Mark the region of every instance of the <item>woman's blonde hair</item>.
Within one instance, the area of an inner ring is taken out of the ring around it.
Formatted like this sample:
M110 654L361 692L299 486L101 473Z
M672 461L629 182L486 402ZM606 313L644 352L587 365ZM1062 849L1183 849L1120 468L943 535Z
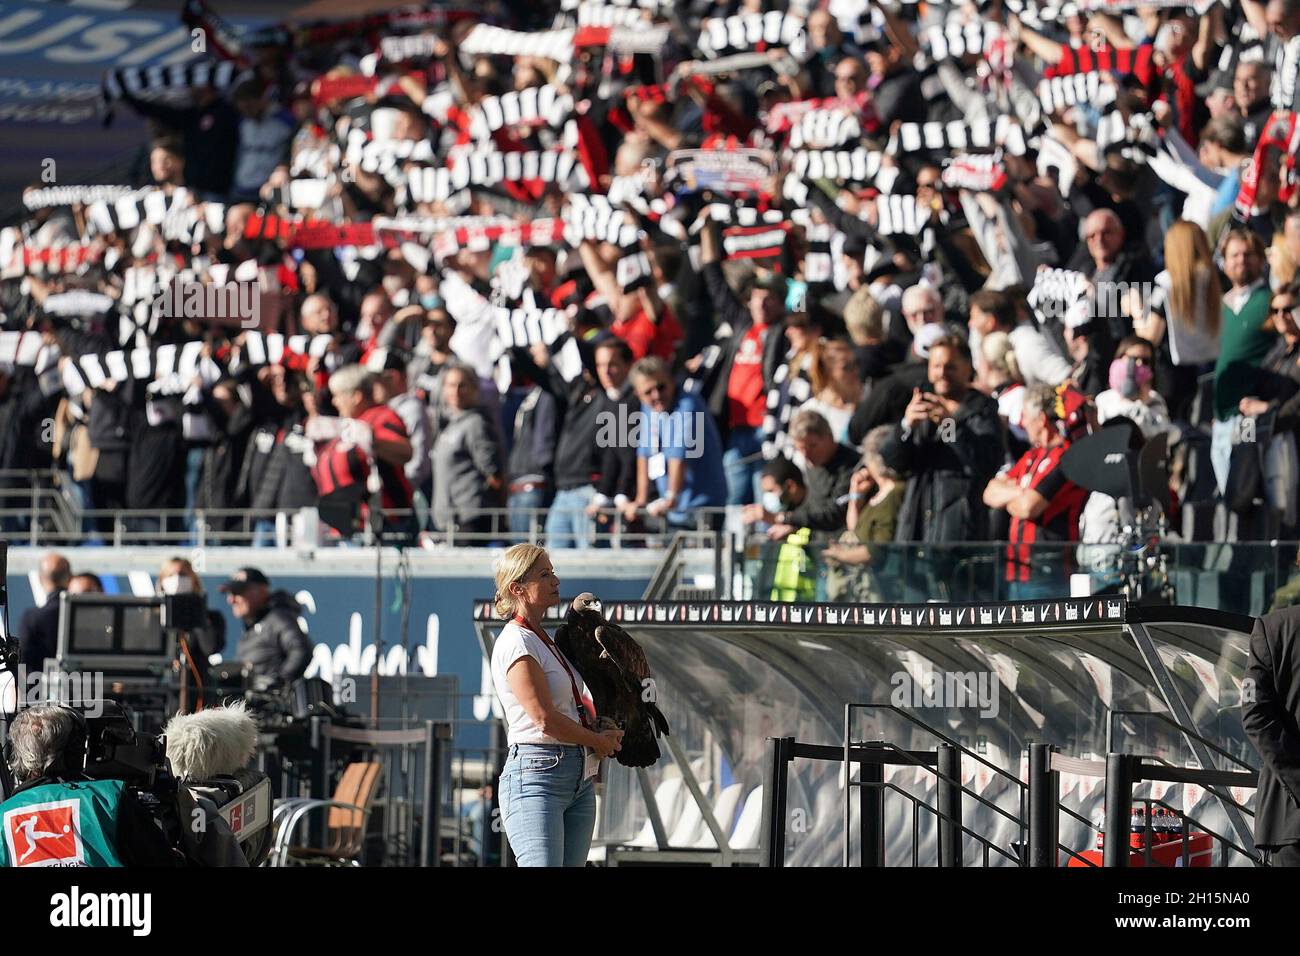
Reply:
M982 338L980 348L985 363L991 368L1007 376L1011 381L1023 383L1023 379L1009 334L1005 332L998 331Z
M516 600L510 593L510 586L525 578L538 559L546 554L545 548L527 543L519 543L508 548L500 559L495 575L496 592L495 597L495 611L500 618L510 618L516 611Z
M1218 336L1222 310L1222 293L1207 236L1200 226L1187 220L1179 220L1170 227L1165 238L1165 266L1170 278L1167 318L1179 322L1187 328L1196 328L1199 313L1205 316L1208 334ZM1197 302L1204 295L1204 302Z

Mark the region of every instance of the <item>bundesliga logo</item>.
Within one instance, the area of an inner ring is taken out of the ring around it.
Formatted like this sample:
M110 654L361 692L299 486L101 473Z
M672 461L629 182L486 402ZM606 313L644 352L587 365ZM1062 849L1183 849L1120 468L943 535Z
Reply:
M28 806L6 812L3 819L4 837L11 864L20 867L85 866L85 856L80 834L79 817L79 800L73 799Z

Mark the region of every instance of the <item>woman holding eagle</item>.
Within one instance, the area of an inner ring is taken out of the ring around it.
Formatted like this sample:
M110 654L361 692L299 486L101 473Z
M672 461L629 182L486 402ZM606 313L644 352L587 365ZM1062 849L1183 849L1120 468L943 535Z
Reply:
M546 611L560 603L559 580L543 547L520 543L506 550L496 571L496 612L507 621L493 647L491 667L495 691L502 705L507 726L508 757L498 787L506 832L520 866L584 866L595 822L594 780L600 760L624 750L625 731L629 736L627 750L619 760L633 766L649 766L659 758L656 733L668 733L668 725L645 688L654 689L643 651L621 628L605 621L593 596L585 592L576 599L553 641L541 626ZM595 714L583 700L583 687L590 687Z

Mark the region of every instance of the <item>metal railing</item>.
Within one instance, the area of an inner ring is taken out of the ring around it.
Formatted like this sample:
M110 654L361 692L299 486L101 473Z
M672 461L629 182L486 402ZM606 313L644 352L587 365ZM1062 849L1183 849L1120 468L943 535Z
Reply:
M1105 761L1087 760L1060 755L1048 744L1031 744L1029 794L1030 805L1029 866L1057 866L1056 848L1065 849L1074 857L1091 866L1097 865L1071 849L1060 846L1055 836L1060 805L1058 773L1065 772L1105 779L1103 867L1129 867L1134 850L1131 845L1133 793L1135 784L1146 781L1200 785L1208 790L1214 785L1256 788L1259 776L1253 772L1206 770L1175 767L1157 759L1134 754L1108 753ZM1222 865L1227 865L1230 851L1260 866L1263 861L1259 854L1206 825L1203 821L1158 797L1138 797L1135 802L1145 805L1142 854L1145 865L1152 866L1154 845L1151 808L1158 806L1177 816L1182 837L1180 856L1182 866L1190 865L1192 827L1216 840L1222 851ZM1253 811L1235 801L1231 801L1244 812L1253 816Z

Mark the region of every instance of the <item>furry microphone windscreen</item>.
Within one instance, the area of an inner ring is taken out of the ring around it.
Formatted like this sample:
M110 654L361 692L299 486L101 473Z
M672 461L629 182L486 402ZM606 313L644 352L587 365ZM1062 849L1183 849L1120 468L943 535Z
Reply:
M168 722L164 731L167 740L166 751L175 775L184 780L204 780L220 774L230 774L247 765L255 750L258 732L256 724L243 702L235 702L222 707L209 708L195 714L177 715Z

